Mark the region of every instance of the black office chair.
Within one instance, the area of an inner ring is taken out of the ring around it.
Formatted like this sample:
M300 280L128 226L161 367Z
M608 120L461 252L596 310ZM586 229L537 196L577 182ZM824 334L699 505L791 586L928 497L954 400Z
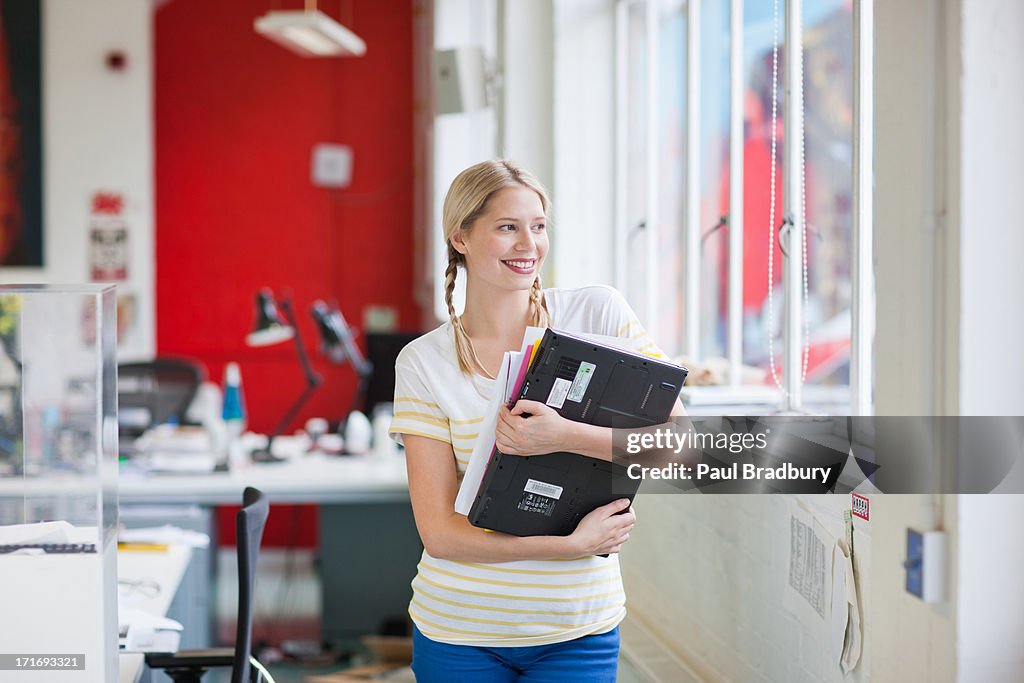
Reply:
M274 683L269 673L252 655L252 627L254 607L254 588L257 562L262 535L269 511L269 505L263 492L248 486L243 493L243 506L236 517L238 568L238 621L234 648L222 648L182 650L172 654L151 653L146 656L146 664L153 669L163 669L176 683L198 683L207 669L217 667L232 667L231 683L259 683L263 681Z
M152 426L173 421L184 423L187 409L194 399L201 383L205 378L205 370L197 361L174 358L157 358L151 361L118 364L118 400L120 433L122 437L133 438Z

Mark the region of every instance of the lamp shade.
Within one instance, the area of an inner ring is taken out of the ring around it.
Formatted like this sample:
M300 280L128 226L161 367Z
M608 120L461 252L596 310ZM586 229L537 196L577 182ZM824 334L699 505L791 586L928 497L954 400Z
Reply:
M298 11L286 11L279 10L270 12L254 21L254 27L256 31L284 47L300 55L307 57L329 57L362 56L366 51L365 42L354 33L325 14L316 10Z
M259 291L256 298L256 318L254 328L245 338L245 344L252 347L267 346L289 340L294 336L294 328L284 323L281 318L271 290L264 288Z
M334 363L341 364L347 361L351 363L357 374L361 376L368 375L372 370L372 365L365 358L354 341L354 334L341 313L337 307L329 307L323 300L317 300L311 308L311 313L317 324L321 342L321 351Z

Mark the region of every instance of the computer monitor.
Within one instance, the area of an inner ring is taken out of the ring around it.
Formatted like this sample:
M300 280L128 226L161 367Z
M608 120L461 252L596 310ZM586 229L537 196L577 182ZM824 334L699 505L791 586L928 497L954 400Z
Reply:
M406 332L386 333L368 332L366 336L367 359L372 363L373 369L367 382L363 408L365 414L370 415L377 403L389 403L393 401L395 386L395 360L404 346L422 334Z

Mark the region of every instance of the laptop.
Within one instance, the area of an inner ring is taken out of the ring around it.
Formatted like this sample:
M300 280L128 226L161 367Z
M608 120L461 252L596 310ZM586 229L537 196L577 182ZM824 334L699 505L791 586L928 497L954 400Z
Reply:
M536 400L550 406L568 419L605 427L634 428L666 423L687 375L687 368L560 331L547 329L516 399ZM476 526L520 536L571 534L583 517L596 508L624 497L632 500L641 482L628 477L624 465L566 452L532 456L504 455L495 447L468 518Z

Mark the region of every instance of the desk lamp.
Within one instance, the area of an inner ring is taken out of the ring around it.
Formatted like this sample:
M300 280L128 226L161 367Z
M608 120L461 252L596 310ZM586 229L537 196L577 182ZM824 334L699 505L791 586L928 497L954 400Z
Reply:
M373 364L365 358L354 341L354 334L336 305L329 306L322 300L318 300L311 306L311 313L317 324L321 340L320 351L334 363L340 365L346 362L350 363L359 379L359 384L349 412L355 409L360 399L365 393L369 379L373 370Z
M252 460L258 462L271 462L281 460L271 453L273 440L283 432L322 381L321 377L314 371L305 352L289 296L281 297L280 307L286 317L283 322L278 311L272 291L264 287L258 292L256 300L256 321L253 331L246 336L245 342L247 346L256 347L272 345L293 339L306 382L306 387L276 426L269 436L266 448L252 452Z

